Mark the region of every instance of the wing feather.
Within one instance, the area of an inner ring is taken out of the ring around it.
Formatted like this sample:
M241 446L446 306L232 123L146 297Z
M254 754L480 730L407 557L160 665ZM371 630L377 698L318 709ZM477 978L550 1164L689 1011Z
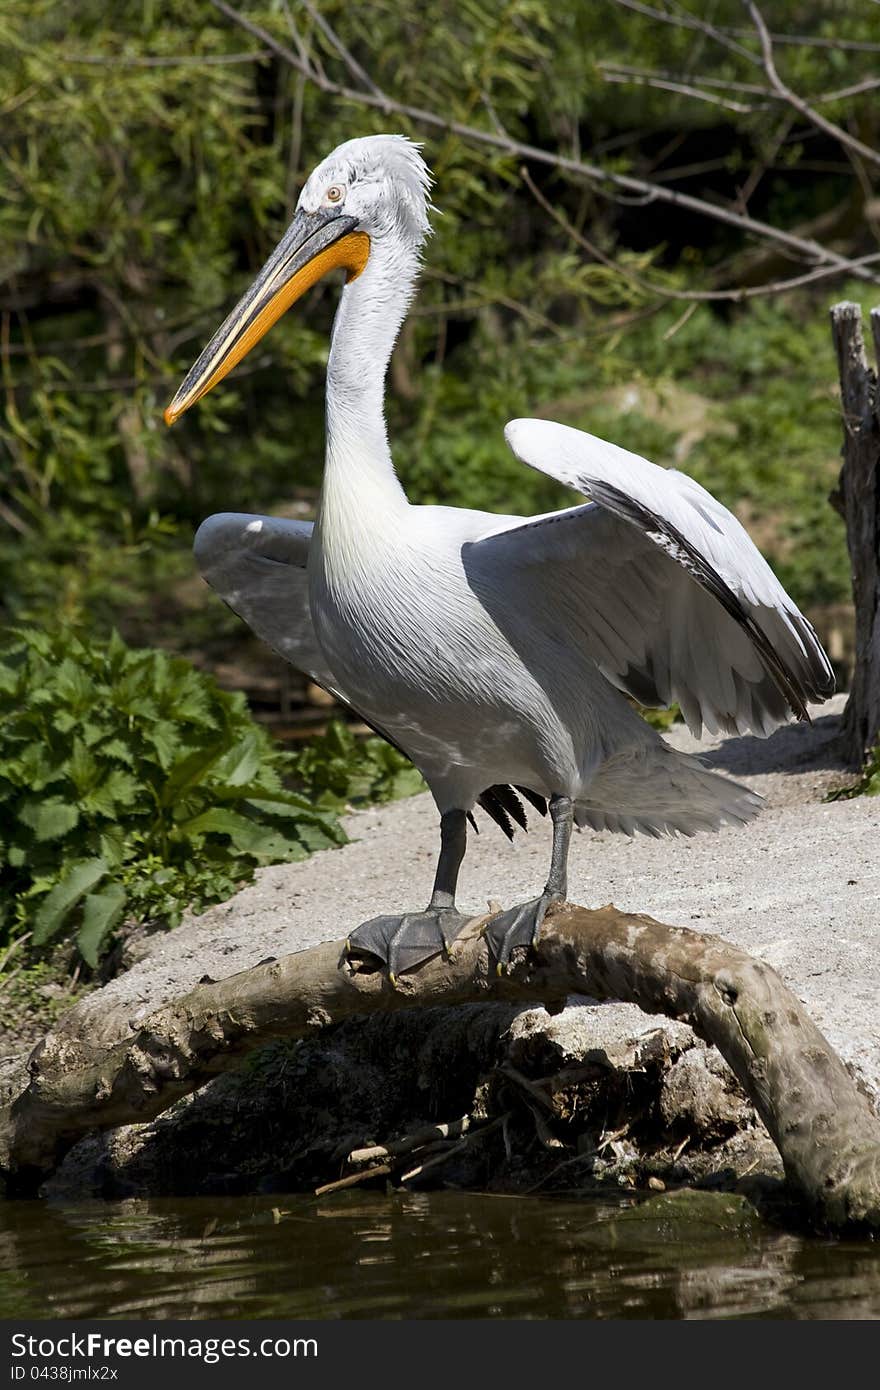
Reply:
M833 671L811 626L787 594L737 519L688 475L657 466L606 441L549 421L517 420L507 425L506 438L517 458L592 499L588 504L518 525L508 520L478 540L501 562L529 570L530 581L547 583L595 662L612 682L645 705L679 703L692 731L768 733L792 715L806 719L808 702L825 700L834 689Z
M309 602L307 566L313 523L237 512L212 515L201 524L194 541L194 553L202 577L253 632L277 653L350 708L378 734L406 756L405 751L387 732L357 711L326 662L314 629ZM526 813L515 791L507 785L488 787L478 800L480 805L510 839L514 833L513 822L527 830ZM545 799L525 788L517 788L543 815L547 812Z

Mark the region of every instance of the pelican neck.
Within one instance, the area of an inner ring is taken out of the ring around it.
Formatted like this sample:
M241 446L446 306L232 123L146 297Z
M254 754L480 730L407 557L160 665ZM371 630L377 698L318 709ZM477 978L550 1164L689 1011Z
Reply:
M347 529L358 525L358 516L374 525L379 514L389 522L409 505L393 466L384 411L385 380L391 353L411 299L418 266L417 247L409 254L389 254L375 244L364 273L344 287L334 323L327 373L326 408L326 460L318 520L323 529L344 523Z

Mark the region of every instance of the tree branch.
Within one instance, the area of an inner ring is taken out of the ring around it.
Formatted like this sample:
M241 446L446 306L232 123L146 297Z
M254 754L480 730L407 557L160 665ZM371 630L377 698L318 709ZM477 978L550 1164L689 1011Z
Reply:
M839 1058L771 967L719 939L607 907L591 911L565 903L549 915L534 953L499 978L481 929L486 919L476 920L455 945L451 960L436 957L392 987L384 973L346 959L344 942L335 941L258 966L217 983L207 983L162 1006L117 1044L101 1048L69 1031L49 1035L31 1056L27 1086L0 1112L0 1160L12 1190L33 1190L86 1131L148 1121L273 1038L303 1037L355 1015L488 1001L557 1002L573 993L634 1002L644 1010L684 1021L722 1053L749 1095L779 1149L788 1177L820 1221L837 1227L856 1222L880 1228L880 1123Z
M695 303L706 302L741 302L752 298L778 294L839 273L836 267L819 267L795 277L758 286L702 291L681 290L651 282L607 255L592 243L559 212L537 187L524 166L519 173L535 199L572 240L600 263L613 270L639 288L658 297ZM880 252L874 252L851 262L851 267L864 266L880 261Z
M618 6L678 28L688 29L702 34L733 53L753 64L760 62L754 53L734 39L729 32L713 25L707 21L687 13L672 13L660 10L636 0L613 0Z
M840 271L876 283L880 281L867 267L860 266L826 247L722 206L629 175L619 174L582 160L560 155L503 135L446 118L437 113L365 91L349 88L319 74L288 47L224 0L210 0L214 6L301 72L322 91L384 112L402 115L415 122L457 135L463 139L492 147L514 156L549 166L602 185L609 185L637 195L649 197L724 223L766 240L773 240L808 262L837 267Z
M207 54L153 55L125 56L117 54L108 55L74 54L67 57L66 62L74 64L117 69L138 68L159 68L181 66L218 66L248 63L264 60L270 56L268 51L252 51L247 52L211 55Z
M774 60L772 39L760 10L754 0L743 0L756 30L760 43L764 70L774 92L813 125L859 156L880 167L880 153L865 144L842 127L826 119L784 82L777 71Z
M730 97L717 94L683 82L660 73L634 69L608 62L601 62L596 65L604 81L610 84L644 86L715 105L738 114L749 115L766 106L766 102L748 105L734 100Z
M325 37L341 58L356 81L361 82L366 89L382 102L386 102L387 98L357 61L329 23L310 0L302 0L305 9Z

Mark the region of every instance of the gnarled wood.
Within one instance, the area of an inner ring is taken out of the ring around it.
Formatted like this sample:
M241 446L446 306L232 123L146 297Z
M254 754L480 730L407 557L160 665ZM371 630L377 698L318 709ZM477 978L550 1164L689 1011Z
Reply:
M831 308L832 331L838 360L844 428L843 460L838 487L831 500L846 522L856 620L856 654L851 690L844 717L843 734L847 757L854 767L861 767L867 751L880 735L880 392L876 373L870 368L863 338L860 305L844 301ZM871 323L876 355L880 361L880 308L871 312Z
M535 953L499 979L477 920L455 946L452 959L430 960L393 989L383 973L346 961L343 941L327 943L197 988L153 1012L127 1039L105 1049L61 1033L48 1036L31 1055L28 1084L0 1114L0 1162L12 1188L34 1188L84 1132L149 1120L272 1038L305 1036L352 1015L493 1000L557 1003L571 993L635 1002L644 1010L684 1021L722 1053L752 1100L779 1149L788 1176L819 1220L835 1227L857 1222L880 1228L880 1124L841 1061L775 972L767 965L721 939L608 908L591 911L565 903L549 915Z

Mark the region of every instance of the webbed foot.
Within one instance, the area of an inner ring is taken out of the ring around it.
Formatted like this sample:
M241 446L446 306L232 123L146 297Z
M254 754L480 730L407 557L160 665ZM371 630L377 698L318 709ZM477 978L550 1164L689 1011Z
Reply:
M440 907L396 915L378 916L359 925L349 936L346 946L347 956L367 954L376 957L386 966L392 985L400 974L441 953L448 955L452 944L470 919L462 915L453 907Z
M496 963L496 973L503 976L510 964L512 952L518 947L532 948L537 940L549 906L560 899L558 895L545 891L540 897L506 910L492 920L485 929L485 934Z

